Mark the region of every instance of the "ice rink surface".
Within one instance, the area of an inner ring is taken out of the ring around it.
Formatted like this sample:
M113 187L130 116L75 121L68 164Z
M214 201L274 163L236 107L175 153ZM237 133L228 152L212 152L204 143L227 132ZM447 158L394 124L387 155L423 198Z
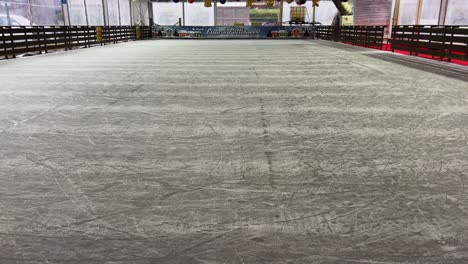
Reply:
M0 61L0 263L160 264L273 263L468 263L468 82L375 58L376 50L342 48L318 41L274 40L158 40L133 42L18 59Z

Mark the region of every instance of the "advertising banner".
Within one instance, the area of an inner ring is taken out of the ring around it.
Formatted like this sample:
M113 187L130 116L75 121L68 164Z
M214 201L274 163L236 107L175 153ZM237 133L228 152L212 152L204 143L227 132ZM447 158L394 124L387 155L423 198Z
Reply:
M159 26L154 28L154 34L163 38L197 38L220 39L244 39L267 38L297 38L312 37L313 27L311 26Z

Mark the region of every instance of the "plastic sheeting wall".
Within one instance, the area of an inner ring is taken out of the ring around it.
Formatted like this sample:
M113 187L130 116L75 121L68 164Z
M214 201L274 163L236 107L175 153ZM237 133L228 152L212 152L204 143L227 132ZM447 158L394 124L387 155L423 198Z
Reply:
M417 21L418 0L400 0L400 4L398 22L399 25L415 25Z
M467 25L468 23L468 0L449 0L447 9L446 22L445 20L446 25Z
M439 16L441 3L441 0L424 0L422 3L421 17L420 18L419 24L424 25L437 25L438 23Z
M131 1L132 9L132 14L133 24L142 26L145 25L149 25L149 23L148 2L145 0L133 0ZM175 3L171 3L174 4L175 6Z
M354 25L388 25L389 23L391 11L392 0L354 0Z

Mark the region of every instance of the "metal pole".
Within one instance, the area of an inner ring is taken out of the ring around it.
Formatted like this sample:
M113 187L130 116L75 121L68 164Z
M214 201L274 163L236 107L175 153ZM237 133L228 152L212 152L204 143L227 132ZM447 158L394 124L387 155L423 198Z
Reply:
M388 39L391 39L392 33L392 28L394 24L395 15L397 8L397 3L399 6L399 1L397 0L392 0L392 2L389 24ZM399 17L395 18L398 19L398 18Z
M32 7L31 0L28 0L29 9L30 17L30 26L34 25L33 24L33 16Z
M283 23L283 2L285 1L280 1L280 9L279 20L279 24L282 25Z
M4 3L6 12L8 24L10 26L12 26L11 21L9 10L8 4L5 2Z
M148 13L149 25L151 28L154 24L154 20L153 3L151 1L147 1Z
M71 25L70 10L69 4L67 0L66 6L67 14L68 22L69 23L64 25L72 26ZM64 19L65 21L65 18Z
M62 1L62 10L63 24L65 27L67 24L67 19L64 17L66 16L65 11L65 6Z
M109 24L109 18L108 13L109 15L108 6L107 0L102 0L102 4L103 18L103 22L104 26L108 26Z
M217 26L217 0L215 0L214 3L214 26Z
M130 9L130 25L134 25L135 24L134 21L133 7L132 0L128 0L129 5Z
M420 24L420 20L422 11L422 0L418 0L417 6L416 17L416 25L419 25Z
M117 0L118 11L119 17L118 16L119 20L119 26L121 26L121 15L120 4L120 0Z
M64 26L68 25L67 24L66 19L67 21L66 17L67 13L65 10L66 10L65 7L65 3L64 5L63 1L60 2L62 2L61 7L62 5L62 13Z
M315 22L316 18L315 20L316 14L316 7L317 6L313 5L312 16L312 24L315 25Z
M448 3L448 0L442 0L441 3L440 8L438 21L438 25L445 25L446 16Z
M184 0L180 1L182 2L182 18L183 26L185 26L185 2Z
M83 0L84 5L85 7L85 11L86 25L89 26L89 21L88 16L87 5L86 0Z

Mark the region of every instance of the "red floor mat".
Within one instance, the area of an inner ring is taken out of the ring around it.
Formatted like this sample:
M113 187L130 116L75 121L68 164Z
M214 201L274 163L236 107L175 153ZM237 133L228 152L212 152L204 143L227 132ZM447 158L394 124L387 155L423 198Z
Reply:
M450 62L456 64L466 66L468 66L468 61L465 61L452 59ZM419 54L416 56L423 58L435 60L440 60L440 58L433 58L432 56L424 54ZM391 45L389 44L383 44L383 46L382 50L391 52ZM411 54L407 51L399 50L394 50L395 53L403 54L407 55ZM352 45L352 43L346 43L344 44ZM445 60L446 62L446 59Z
M452 59L450 62L456 64L467 66L468 66L468 61L465 61ZM433 58L432 56L424 54L419 54L416 56L420 57L435 60L440 60L440 58ZM390 51L391 51L391 45L389 44L383 44L383 50ZM408 51L398 50L394 50L394 52L401 54L409 55L410 54ZM446 62L446 59L445 60Z

